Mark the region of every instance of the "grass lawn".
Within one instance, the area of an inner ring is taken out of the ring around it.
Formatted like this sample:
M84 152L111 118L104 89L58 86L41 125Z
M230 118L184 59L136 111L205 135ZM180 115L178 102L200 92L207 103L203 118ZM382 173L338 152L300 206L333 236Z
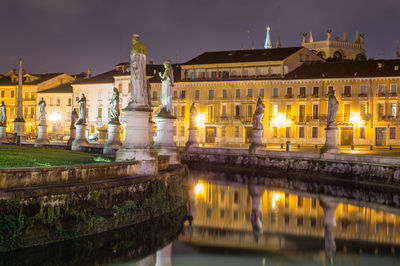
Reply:
M59 165L63 165L84 164L100 162L108 162L113 161L113 159L103 155L79 152L66 150L50 149L30 147L6 145L0 145L0 168L27 167L52 166Z

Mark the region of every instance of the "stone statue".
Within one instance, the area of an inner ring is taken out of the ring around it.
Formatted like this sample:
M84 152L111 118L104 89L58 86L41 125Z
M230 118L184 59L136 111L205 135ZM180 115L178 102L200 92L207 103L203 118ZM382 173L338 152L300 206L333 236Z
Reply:
M253 115L253 129L263 130L263 126L261 122L264 115L265 107L265 106L262 101L260 97L259 96L257 103L256 109Z
M46 114L47 114L45 109L46 107L46 103L43 98L42 96L38 104L38 118L41 124L43 123L44 125L46 122Z
M2 101L2 103L0 107L0 126L6 126L7 123L6 122L7 118L6 105L5 106L4 101Z
M75 124L78 118L78 115L76 110L75 107L71 113L71 123L70 128L73 128L71 129L75 128Z
M119 123L119 118L120 114L119 107L120 100L119 96L119 92L117 88L114 88L112 98L110 102L110 123Z
M172 114L172 96L174 83L173 70L171 64L172 63L168 60L163 63L164 67L164 71L163 73L159 72L159 75L162 81L161 101L162 107L165 111L171 114Z
M127 107L135 108L136 107L145 107L149 108L148 102L148 98L146 74L146 48L139 40L139 35L135 34L132 37L132 41L133 47L130 54L130 64L131 80L132 88L131 92L132 100Z
M190 108L190 117L189 126L191 129L195 129L196 127L196 118L198 113L197 108L196 108L194 103L193 102Z
M79 105L79 119L77 123L82 124L86 124L86 98L84 94L82 92L82 96L80 100L78 101Z
M334 92L329 96L328 105L327 124L327 128L336 128L335 120L336 118L339 106L339 104L335 96L336 95L336 91L332 91Z

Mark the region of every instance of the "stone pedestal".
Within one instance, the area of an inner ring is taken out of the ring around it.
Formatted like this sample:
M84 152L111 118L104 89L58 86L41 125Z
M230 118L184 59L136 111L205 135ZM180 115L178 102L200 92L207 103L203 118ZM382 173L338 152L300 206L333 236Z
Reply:
M258 154L260 150L265 148L265 144L262 143L262 139L263 129L253 129L253 135L252 142L249 148L249 152L252 154Z
M169 164L180 164L180 154L175 142L174 143L173 134L174 132L173 127L176 117L166 114L158 114L154 119L157 124L157 134L154 146L157 150L159 155L169 155Z
M172 243L168 244L168 245L161 249L156 252L156 262L155 266L171 266L172 264L171 258L172 248Z
M78 124L77 122L76 127L76 137L71 146L71 150L78 151L87 151L85 150L89 147L89 143L85 133L86 131L86 124Z
M39 124L38 127L38 136L35 142L34 146L37 147L38 147L49 144L49 141L47 133L47 125L45 124Z
M4 143L8 143L6 132L6 126L0 125L0 144Z
M152 146L150 142L149 131L149 118L150 108L135 109L127 108L123 110L126 114L126 130L125 128L126 135L124 143L116 153L116 161L135 160L140 161L139 170L140 174L145 174L152 175L158 173L158 158L156 150Z
M198 147L199 145L197 137L197 132L198 132L196 128L189 128L189 132L188 141L186 142L185 149L188 150L193 147Z
M22 142L26 140L25 131L25 120L21 118L16 118L14 121L14 135L18 138L19 137L20 142ZM17 139L15 140L17 143Z
M70 130L70 136L67 143L68 146L71 146L73 141L75 140L76 136L76 129L75 127L71 127Z
M337 139L337 130L339 130L335 127L336 128L325 128L326 132L326 140L325 144L321 149L321 153L340 153L340 149L338 148Z
M108 125L108 139L104 146L103 153L106 154L111 155L115 155L116 151L120 148L122 144L120 138L120 123L114 123L110 122Z
M154 145L154 130L153 130L155 122L154 122L151 120L149 120L149 132L150 144L153 145Z

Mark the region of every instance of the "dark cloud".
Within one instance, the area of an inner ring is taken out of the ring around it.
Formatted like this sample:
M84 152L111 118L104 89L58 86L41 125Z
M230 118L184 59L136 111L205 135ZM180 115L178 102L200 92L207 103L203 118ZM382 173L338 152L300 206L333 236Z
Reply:
M139 33L148 48L148 59L159 63L167 59L183 62L205 51L247 48L249 44L247 31L250 30L250 37L256 48L262 48L265 37L265 27L270 24L272 38L274 43L279 33L284 46L298 46L301 41L301 34L312 29L315 40L325 38L326 29L333 29L333 36L341 36L346 30L350 40L354 40L355 30L365 32L368 57L392 58L395 56L396 40L400 38L400 33L398 27L400 18L396 13L400 6L400 2L396 0L369 1L361 0L277 0L273 1L265 0L149 0L143 1L121 0L2 0L0 11L0 23L2 27L0 46L0 73L16 67L19 56L24 58L24 68L31 72L48 72L64 71L70 73L86 71L89 66L96 73L108 70L121 61L126 61L128 57L131 33Z

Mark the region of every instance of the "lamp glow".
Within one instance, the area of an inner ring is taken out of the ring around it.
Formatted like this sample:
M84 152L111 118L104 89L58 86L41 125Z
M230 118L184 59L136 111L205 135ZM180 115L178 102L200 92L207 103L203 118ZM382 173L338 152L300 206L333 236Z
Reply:
M278 113L274 118L272 122L273 125L276 126L277 126L281 127L286 126L289 124L290 124L290 120L286 119L286 115L281 113Z
M196 196L204 194L204 185L202 183L198 183L195 187L195 194Z
M354 124L354 125L358 125L360 126L364 125L364 121L361 118L359 113L357 114L352 114L350 118L350 122Z
M50 117L48 117L50 121L55 122L59 121L61 119L61 115L57 112L53 112L48 116Z
M204 127L204 124L206 120L205 114L203 113L198 113L195 120L196 122L197 127Z

